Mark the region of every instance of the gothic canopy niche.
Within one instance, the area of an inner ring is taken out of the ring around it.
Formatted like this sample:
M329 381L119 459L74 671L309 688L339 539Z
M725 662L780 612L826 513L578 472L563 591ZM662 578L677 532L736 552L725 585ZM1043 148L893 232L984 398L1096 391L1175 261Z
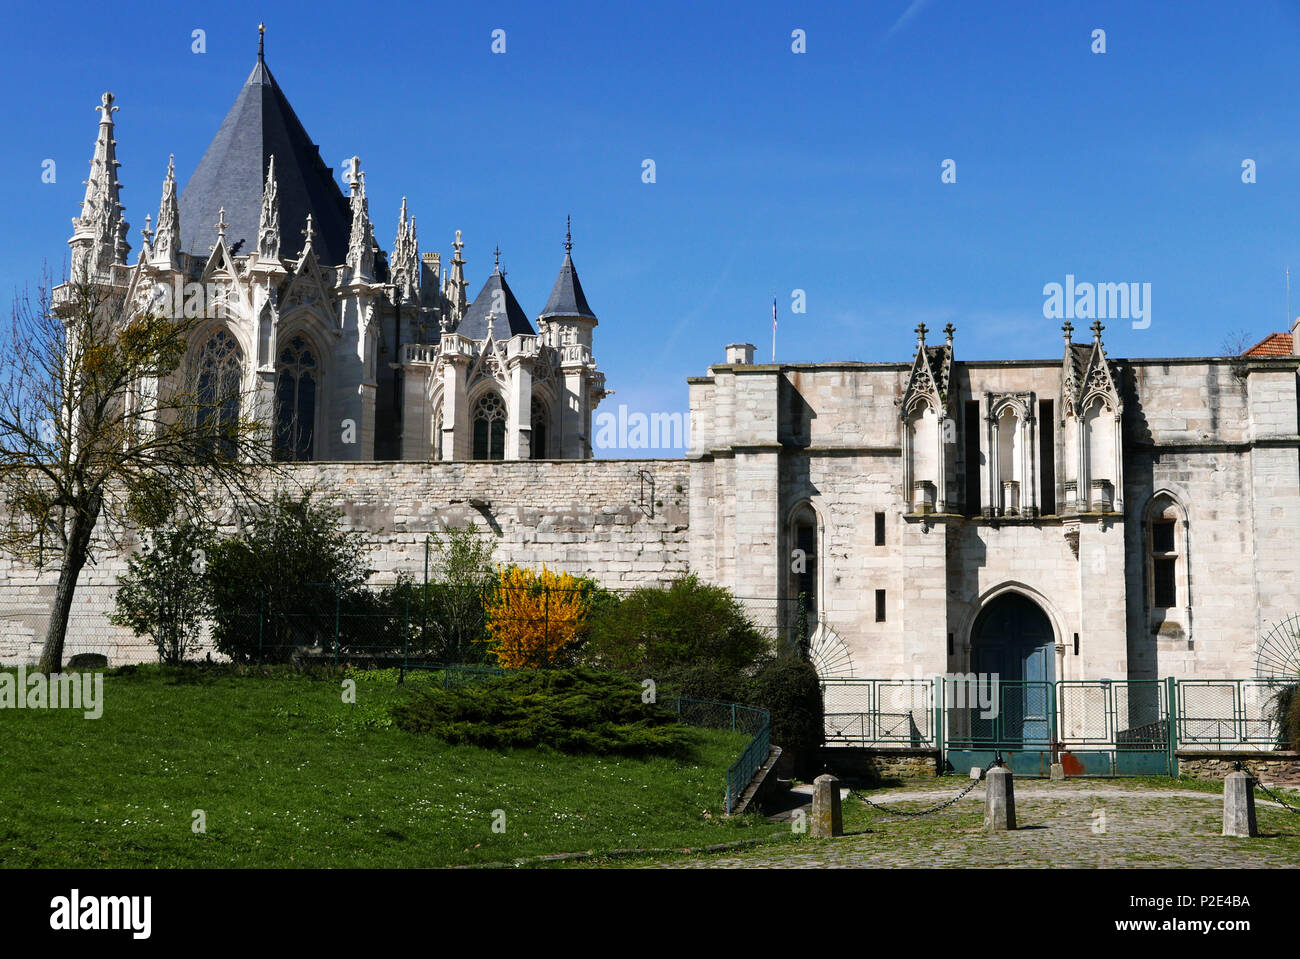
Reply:
M953 325L945 326L946 343L938 347L926 346L927 327L922 322L916 329L918 339L916 356L899 407L903 422L904 468L904 489L909 512L923 514L947 512L946 478L947 474L947 447L944 441L944 422L948 413L949 387L953 358Z
M1102 338L1103 326L1099 321L1092 323L1093 341L1086 344L1074 344L1071 339L1073 328L1068 321L1061 327L1066 338L1062 377L1062 414L1065 433L1066 468L1064 481L1066 510L1070 511L1102 513L1122 512L1122 403L1116 384L1116 370L1106 355Z

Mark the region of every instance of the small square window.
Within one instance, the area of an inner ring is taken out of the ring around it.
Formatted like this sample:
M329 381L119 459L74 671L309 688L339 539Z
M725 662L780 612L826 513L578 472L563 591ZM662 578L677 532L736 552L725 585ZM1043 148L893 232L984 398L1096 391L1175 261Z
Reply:
M875 591L875 618L876 622L886 622L886 590L879 589Z
M875 512L875 546L882 546L886 544L886 514L883 512Z
M1175 533L1174 520L1161 520L1152 523L1152 552L1157 553L1175 553Z

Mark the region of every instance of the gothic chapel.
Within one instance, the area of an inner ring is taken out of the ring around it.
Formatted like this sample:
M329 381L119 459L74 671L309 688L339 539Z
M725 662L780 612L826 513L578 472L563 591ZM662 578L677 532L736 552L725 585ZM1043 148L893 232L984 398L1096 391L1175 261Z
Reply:
M192 345L187 372L213 401L212 416L239 416L223 396L255 396L257 417L273 427L277 458L297 461L583 459L591 457L591 414L607 391L593 357L594 312L588 304L572 260L570 235L558 277L535 327L509 287L496 250L493 270L476 297L468 301L461 231L456 231L448 269L437 252L420 253L415 224L404 199L390 256L376 242L359 157L349 163L345 196L265 63L260 34L256 64L183 191L178 189L173 161L168 163L156 224L147 216L138 259L132 266L115 155L114 96L105 92L84 203L70 240L72 276L114 286L140 305L168 303L206 319Z

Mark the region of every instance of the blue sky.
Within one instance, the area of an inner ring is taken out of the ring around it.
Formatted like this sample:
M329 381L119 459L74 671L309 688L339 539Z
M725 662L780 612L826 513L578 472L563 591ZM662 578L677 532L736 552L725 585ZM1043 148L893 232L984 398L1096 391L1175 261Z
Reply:
M0 297L37 278L44 261L61 266L92 150L100 92L117 94L118 150L134 258L146 212L155 216L169 152L186 183L255 61L258 20L267 22L267 62L327 161L361 155L379 242L390 247L403 194L417 218L422 249L449 252L454 229L464 230L471 293L484 282L497 243L512 287L530 316L540 312L561 261L565 214L574 216L574 259L599 322L596 354L617 405L650 412L685 409L687 378L722 360L724 343L748 339L769 359L771 298L779 302L778 361L909 360L917 322L956 324L958 359L1059 357L1059 321L1043 318L1043 284L1065 280L1151 283L1151 326L1107 323L1112 356L1218 355L1227 332L1243 329L1257 339L1286 325L1285 268L1300 272L1300 143L1296 139L1300 3L1017 3L898 0L835 4L313 4L310 11L272 4L166 5L127 1L92 16L80 5L47 2L0 38L6 90ZM491 53L492 30L506 30L506 54ZM207 53L191 53L192 30L205 30ZM792 53L792 30L806 30L807 53ZM57 161L56 183L40 182L44 159ZM1093 29L1106 30L1106 53L1091 53ZM805 290L807 313L791 314L793 290ZM1242 183L1242 160L1255 160L1257 183ZM655 160L657 183L642 183L643 159ZM941 183L943 160L956 161L956 183Z

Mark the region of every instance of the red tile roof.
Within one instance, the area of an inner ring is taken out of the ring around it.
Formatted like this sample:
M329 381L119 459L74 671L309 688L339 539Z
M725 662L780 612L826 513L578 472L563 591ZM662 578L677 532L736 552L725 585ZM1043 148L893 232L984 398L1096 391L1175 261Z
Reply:
M1244 352L1242 356L1288 356L1293 355L1294 349L1293 337L1291 333L1275 332L1266 337L1254 346Z

